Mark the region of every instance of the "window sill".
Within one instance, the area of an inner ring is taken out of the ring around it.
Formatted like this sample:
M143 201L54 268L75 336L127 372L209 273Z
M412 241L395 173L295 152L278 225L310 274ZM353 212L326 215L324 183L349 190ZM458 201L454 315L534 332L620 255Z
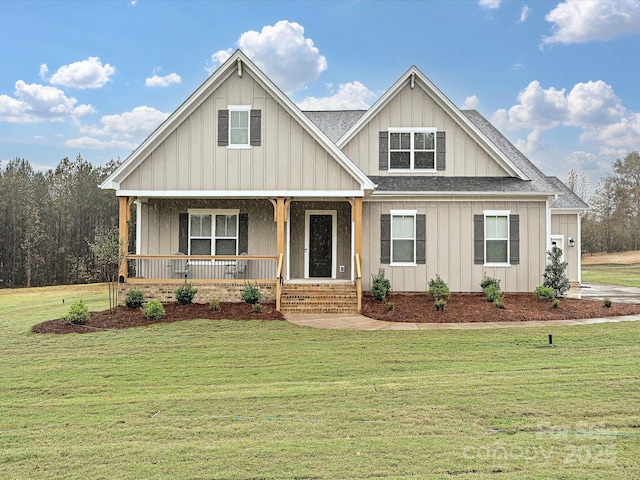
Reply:
M250 149L253 147L250 145L227 145L227 149Z
M391 268L392 267L413 267L417 266L417 263L403 262L397 263L399 262L393 262L389 264Z
M484 263L483 266L486 267L510 267L513 266L509 263Z
M393 169L389 168L387 171L390 173L396 173L403 174L410 173L431 174L436 174L438 171L435 169Z

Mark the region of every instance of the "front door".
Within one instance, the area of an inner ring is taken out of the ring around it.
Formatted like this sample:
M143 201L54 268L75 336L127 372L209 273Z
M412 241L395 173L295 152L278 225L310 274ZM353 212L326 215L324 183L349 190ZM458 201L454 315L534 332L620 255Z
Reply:
M333 278L335 275L334 263L335 257L335 247L336 215L334 211L306 211L306 236L305 261L305 273L307 278Z

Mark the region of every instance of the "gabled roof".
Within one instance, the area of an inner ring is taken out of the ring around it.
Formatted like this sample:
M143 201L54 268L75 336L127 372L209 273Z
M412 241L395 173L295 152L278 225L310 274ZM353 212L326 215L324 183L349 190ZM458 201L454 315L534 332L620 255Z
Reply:
M368 111L366 110L342 110L338 111L304 111L302 112L336 144L346 131Z
M371 181L336 145L331 139L306 116L302 112L293 101L280 90L241 50L237 51L226 61L153 132L146 138L122 164L99 187L118 190L120 182L131 172L164 140L199 106L203 103L221 82L236 71L240 73L248 71L279 103L314 139L328 151L331 155L361 186L362 190L372 190L376 187Z
M340 148L344 147L376 114L394 98L407 83L411 82L412 87L418 86L426 91L440 107L444 109L467 133L473 137L484 150L508 172L513 176L528 181L528 176L493 144L439 89L416 67L412 66L409 70L396 81L393 86L382 95L366 113L351 126L348 131L344 133L337 143Z
M591 207L584 201L565 184L561 180L556 177L547 177L547 180L551 183L556 186L556 188L562 192L562 194L553 206L552 209L567 210L587 210Z

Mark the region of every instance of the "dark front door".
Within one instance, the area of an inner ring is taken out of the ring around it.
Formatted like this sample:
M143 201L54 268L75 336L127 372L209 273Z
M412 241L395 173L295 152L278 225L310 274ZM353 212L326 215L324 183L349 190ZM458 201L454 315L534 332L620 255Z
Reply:
M311 214L309 217L309 277L332 277L332 268L333 260L332 256L333 244L332 231L333 233L332 215L320 214Z

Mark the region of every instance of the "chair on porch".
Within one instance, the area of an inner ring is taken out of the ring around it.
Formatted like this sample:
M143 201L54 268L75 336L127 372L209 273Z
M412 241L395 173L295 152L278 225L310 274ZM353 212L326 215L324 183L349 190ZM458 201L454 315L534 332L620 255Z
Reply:
M171 259L169 266L172 270L172 278L184 278L184 279L188 278L189 272L189 264L187 259ZM178 252L173 255L184 255L182 252Z
M248 264L248 260L236 260L235 264L227 265L225 268L225 277L230 276L236 279L241 278L246 279L246 272ZM247 255L247 252L242 252L241 255Z

